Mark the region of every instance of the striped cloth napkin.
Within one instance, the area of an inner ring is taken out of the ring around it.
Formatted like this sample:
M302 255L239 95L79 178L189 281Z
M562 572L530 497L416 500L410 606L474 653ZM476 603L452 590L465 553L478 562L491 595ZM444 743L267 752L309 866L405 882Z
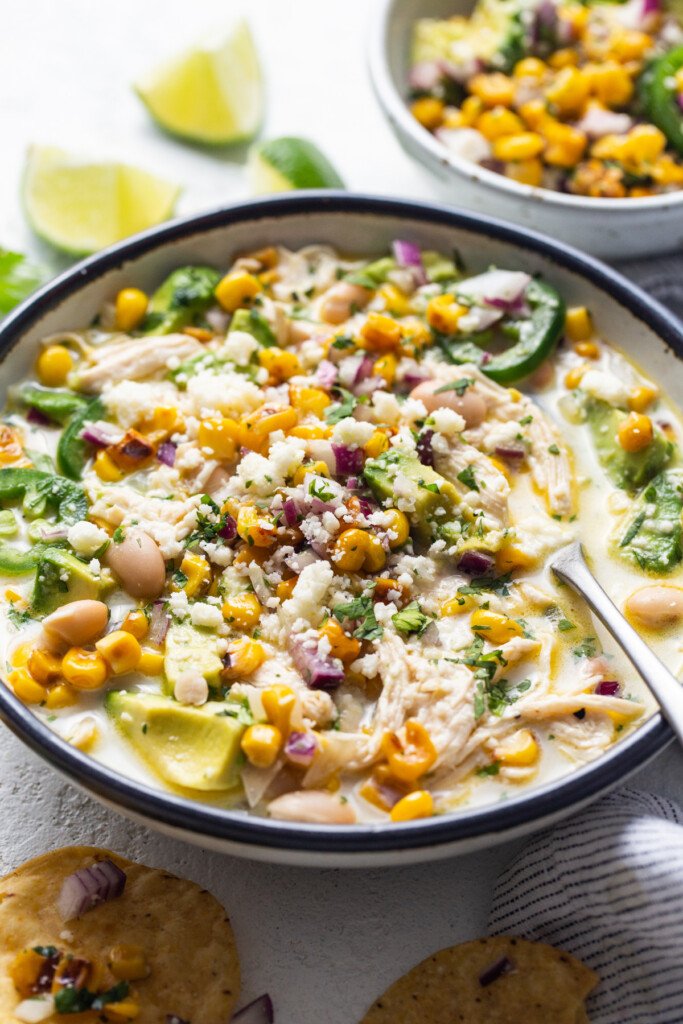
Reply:
M489 920L491 934L511 934L555 945L577 956L600 975L601 980L586 1006L592 1024L681 1024L683 1017L683 810L668 799L636 790L622 789L549 831L538 834L503 873L495 888Z

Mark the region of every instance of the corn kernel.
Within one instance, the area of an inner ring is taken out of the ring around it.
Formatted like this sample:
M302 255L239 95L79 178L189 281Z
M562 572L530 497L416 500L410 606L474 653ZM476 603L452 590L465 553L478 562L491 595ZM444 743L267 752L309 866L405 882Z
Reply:
M413 782L430 770L437 758L437 752L426 729L416 719L406 721L404 743L396 733L386 731L381 741L381 749L389 764L390 769L394 776L404 782Z
M376 458L389 448L389 440L386 434L380 431L376 431L364 447L364 451L367 458L372 459Z
M445 107L442 127L452 129L458 128L467 126L461 110L456 107Z
M565 66L556 75L553 82L545 91L545 98L558 112L561 117L567 116L578 115L583 109L590 94L591 84L591 79L580 70L571 66Z
M575 344L574 349L577 354L581 357L596 360L600 358L600 351L597 345L591 341L582 341Z
M627 418L619 424L617 434L619 443L624 450L633 453L641 451L651 443L653 438L653 429L652 422L648 416L632 411Z
M26 642L17 647L12 654L11 661L13 668L25 667L34 649L32 643Z
M94 461L94 469L99 478L105 482L119 482L125 474L119 468L106 450L102 449L97 454Z
M46 958L34 949L26 949L19 952L14 958L9 967L9 974L13 984L20 996L24 999L30 998L36 994L34 988L46 962Z
M372 372L374 376L381 376L385 381L387 385L393 384L395 378L398 362L396 356L392 353L388 353L378 358L374 363Z
M290 730L290 721L297 698L291 688L283 684L276 684L262 691L261 697L265 715L270 723L278 728L283 736L288 735Z
M628 403L629 409L634 412L641 413L652 404L658 396L658 392L654 388L647 386L641 386L631 389L629 394Z
M636 165L653 162L661 155L666 145L666 137L655 125L644 124L635 126L628 134L619 147L619 155L621 160Z
M499 72L494 72L490 74L477 74L469 81L468 86L470 93L475 97L481 100L484 106L491 108L500 105L506 107L512 106L515 93L515 87L511 78Z
M410 299L395 285L388 283L381 286L379 292L384 299L387 310L394 316L402 317L408 315L412 310L412 305Z
M69 738L70 745L82 751L86 752L91 749L99 737L99 731L96 720L92 716L88 716L78 721L73 733Z
M471 595L458 595L447 600L441 605L440 612L441 617L445 617L462 614L470 611L477 606L475 601Z
M91 651L77 647L72 647L67 651L62 661L62 674L68 683L80 690L92 690L100 688L107 680L109 673L107 662L99 650Z
M541 131L544 125L554 122L555 119L549 114L545 101L540 99L528 101L519 107L519 114L528 127L534 130Z
M538 156L543 151L545 143L541 135L534 132L523 132L516 135L506 136L495 141L493 145L493 152L494 158L504 161L528 160Z
M18 668L9 673L8 680L16 696L24 702L30 704L40 704L44 702L47 696L47 689L43 686L34 680L25 668Z
M164 655L159 651L152 648L142 647L141 654L137 667L137 671L143 675L152 677L160 675L164 667Z
M543 166L541 160L534 158L530 159L507 163L505 169L506 176L522 184L532 187L538 187L541 185L543 176Z
M434 812L433 799L429 791L417 790L408 794L396 803L390 811L390 817L393 822L401 822L420 819L432 816Z
M199 591L206 588L212 580L211 567L207 560L198 553L187 551L182 560L180 567L180 571L187 579L183 587L172 585L172 589L183 589L188 598L192 597Z
M570 390L578 388L581 381L588 368L586 364L572 369L566 374L564 381L565 387Z
M683 185L683 166L665 154L652 164L649 171L657 185L668 185L672 184Z
M409 787L393 777L387 764L380 764L375 766L370 777L365 781L359 789L359 795L381 811L389 812L396 803L409 791Z
M458 320L468 312L467 307L460 305L452 294L445 293L431 299L428 304L426 314L427 320L431 327L443 334L455 333L458 329Z
M263 288L257 278L245 271L239 270L228 274L217 284L215 291L215 296L220 305L228 312L233 312L240 307L251 302Z
M254 506L242 506L237 517L237 534L251 546L263 548L272 546L277 538L277 527L272 519L263 514Z
M43 685L50 685L58 681L61 676L61 659L51 652L36 647L32 652L28 659L26 666L30 674L35 680Z
M485 609L477 609L471 617L471 630L482 638L496 645L503 644L515 637L523 636L523 627L516 621L504 615Z
M126 1021L134 1020L139 1014L140 1008L138 1002L134 999L130 997L115 1003L114 1002L106 1004L106 1009L107 1015L114 1014L116 1018Z
M108 964L111 971L117 979L128 981L140 980L148 976L150 972L145 953L144 947L137 945L116 945L109 951Z
M568 167L575 166L583 156L587 145L587 137L584 133L573 127L559 122L549 122L540 128L548 143L544 155L545 162L555 166Z
M295 354L275 347L260 349L258 353L259 364L279 383L286 381L292 377L303 373L303 369L299 359Z
M212 340L215 335L209 330L201 327L191 326L185 326L183 329L183 333L188 335L201 343L207 343Z
M518 134L524 131L524 125L521 119L512 111L504 107L496 107L482 113L478 118L475 124L476 129L490 142L505 136Z
M633 81L626 70L615 61L606 61L598 65L591 66L590 73L590 81L592 93L607 107L622 107L631 99L634 89Z
M226 657L228 662L222 673L224 679L232 679L248 677L259 668L265 659L265 652L263 646L257 641L250 640L245 638L229 646Z
M133 635L136 639L140 640L147 634L149 627L149 623L145 612L141 610L133 610L127 615L122 624L121 629Z
M326 637L330 644L332 656L341 660L346 666L358 658L361 650L361 644L357 639L346 634L337 620L333 618L329 618L319 631L320 635Z
M284 580L277 585L276 591L276 595L281 602L288 600L292 597L293 591L298 581L298 576L294 576L290 579Z
M282 735L276 727L269 724L258 723L248 727L242 737L241 742L241 748L250 763L256 767L263 768L269 767L274 763L282 744Z
M370 534L364 530L353 528L344 531L335 542L332 556L332 560L339 569L346 572L357 572L362 568L369 549Z
M387 532L389 540L389 545L392 550L399 548L408 540L410 533L410 525L405 513L397 509L387 509L384 514L386 522L384 528Z
M298 467L293 476L293 482L295 486L302 484L307 474L313 474L327 478L330 476L329 469L326 463L322 461L317 461L312 463L308 463Z
M379 572L385 565L387 556L380 538L374 535L370 535L369 537L367 550L362 568L368 572Z
M549 56L548 63L553 69L557 70L572 66L576 66L578 62L578 55L577 50L567 47L555 51Z
M72 687L63 683L59 683L49 688L45 701L45 706L49 709L58 709L76 704L78 700L78 696L76 692Z
M401 329L394 319L381 313L371 312L359 332L359 337L365 347L374 352L389 352L397 349L402 340Z
M312 415L322 420L326 408L331 404L331 399L323 390L318 388L298 385L290 385L289 392L290 400L293 410L297 411L302 415Z
M101 654L111 672L115 675L125 674L134 670L138 665L141 654L141 649L138 640L132 633L122 630L115 630L95 642L96 650Z
M621 62L638 61L653 47L654 42L651 36L644 32L636 30L622 29L612 34L610 41L610 53L617 60Z
M307 440L327 439L331 436L333 428L317 425L298 425L289 431L289 436L296 437Z
M262 606L254 593L245 592L226 599L222 606L222 615L228 623L236 628L243 629L253 628L258 622L261 616Z
M587 340L592 335L592 322L591 317L586 307L582 306L578 307L572 307L567 310L565 321L565 332L573 342L578 342Z
M473 95L469 95L463 102L461 106L461 113L465 126L473 126L477 119L484 109L484 105L481 99Z
M411 112L421 125L431 132L438 127L439 127L443 120L445 105L441 100L431 97L422 97L414 102L411 106Z
M54 345L45 349L38 358L36 369L40 382L47 387L60 387L65 384L69 373L73 367L74 363L73 357L67 348L62 345Z
M531 568L535 563L535 558L514 545L509 545L496 552L496 567L499 573L503 574L512 571Z
M541 78L545 75L547 68L546 64L542 60L532 57L522 59L515 64L513 71L514 78L526 77Z
M138 288L124 288L117 293L115 304L115 319L117 330L128 332L138 327L146 315L148 306L148 296Z
M539 748L534 736L529 730L523 729L504 740L494 748L494 758L506 765L525 767L534 763L538 756Z
M232 460L235 456L239 435L239 426L235 420L228 418L209 418L200 423L198 433L198 439L200 447L207 450L215 457L222 460Z

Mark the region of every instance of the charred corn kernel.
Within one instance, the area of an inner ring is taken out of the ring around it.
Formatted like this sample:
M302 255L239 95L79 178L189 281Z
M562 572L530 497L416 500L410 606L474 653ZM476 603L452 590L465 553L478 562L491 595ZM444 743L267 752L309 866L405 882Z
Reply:
M658 396L658 392L654 388L647 386L641 386L632 389L629 393L628 404L629 409L634 412L641 413L652 404Z
M186 334L198 341L204 343L210 342L215 335L209 330L201 327L187 326L182 329L184 334Z
M440 613L441 617L457 615L472 611L477 606L475 601L471 595L457 595L444 602L441 606Z
M578 55L577 50L567 47L555 51L548 59L548 64L554 69L561 69L572 66L576 66L578 62Z
M541 160L535 158L513 162L506 164L505 175L522 184L537 188L541 184L543 175L543 166Z
M617 434L619 443L624 450L633 453L641 451L651 443L653 436L653 428L651 419L646 415L635 412L630 412L629 416L619 424Z
M377 458L380 454L388 449L389 445L389 440L386 434L380 431L376 431L364 447L364 451L367 458L372 459Z
M489 74L477 74L469 81L468 86L470 93L481 101L485 107L493 108L499 105L506 107L512 106L515 93L515 87L512 79L500 72L494 72Z
M620 158L624 161L635 164L648 163L655 161L662 153L666 145L666 137L655 125L644 124L635 126L628 134L622 143L619 150Z
M624 140L623 136L612 134L608 134L597 140L592 144L590 152L592 157L602 160L616 160L620 158L621 148Z
M587 137L584 133L569 125L558 122L548 122L541 129L548 143L544 153L545 162L555 166L571 167L578 163L585 151L587 144Z
M303 369L299 359L295 354L275 347L259 349L258 360L261 366L280 382L285 381L294 376L303 373Z
M293 476L293 482L296 487L303 483L307 474L313 474L329 478L330 474L329 469L326 463L322 461L315 462L306 464L298 467Z
M278 754L282 744L282 735L277 727L269 724L258 723L248 727L243 735L241 742L241 748L250 763L256 767L267 768L273 764Z
M174 432L183 428L184 424L175 407L156 407L153 412L142 421L139 426L140 431L150 440L156 442L166 439Z
M524 131L524 125L518 115L505 107L500 106L484 112L478 117L474 126L489 142L508 135L515 135Z
M359 336L364 346L374 352L389 352L398 348L402 339L401 329L394 319L382 313L370 312L366 321L360 329Z
M34 649L32 643L26 642L17 647L14 651L11 658L12 667L14 668L25 667Z
M414 102L411 106L411 112L421 125L431 132L442 124L445 106L442 100L431 97L422 97Z
M229 312L233 312L240 307L249 302L262 290L262 286L256 277L245 271L239 270L230 273L223 277L216 287L215 296L222 308Z
M496 553L496 566L499 573L503 574L507 572L531 568L535 563L535 559L518 547L513 545L509 545Z
M592 335L592 324L591 317L586 307L582 306L578 307L570 307L567 311L565 319L565 332L573 342L579 342L587 340Z
M323 390L313 387L290 385L289 393L292 411L296 410L303 415L312 415L322 420L325 410L331 403L331 399ZM296 425L292 422L291 426Z
M539 747L532 733L528 729L523 729L504 740L494 748L494 758L506 765L524 767L531 765L536 761L539 753Z
M565 387L570 390L572 390L578 387L584 375L587 371L589 367L585 365L574 368L567 373L564 380Z
M649 170L653 178L658 185L683 184L683 166L665 154L658 159Z
M461 110L456 107L445 107L442 125L445 128L458 128L466 126L466 123Z
M73 367L74 363L72 355L64 345L53 345L45 349L39 356L36 368L38 377L41 383L48 387L59 387L65 384L69 373Z
M375 535L370 535L367 550L363 564L363 569L369 572L378 572L385 566L387 557L386 552L380 539Z
M47 696L47 689L33 679L26 668L16 668L9 674L8 679L13 690L17 697L26 703L33 704L39 704L44 702Z
M481 99L474 95L469 95L463 102L461 106L461 114L463 118L465 126L473 126L476 120L483 110L484 106Z
M140 1008L138 1002L134 999L130 997L115 1003L107 1003L106 1010L107 1015L115 1014L115 1019L126 1021L133 1020L138 1017Z
M410 789L393 777L387 764L378 764L374 769L371 776L363 784L359 789L359 795L374 806L383 811L389 812L398 801Z
M600 351L598 347L594 342L588 341L582 341L575 344L574 349L577 354L583 358L597 360L600 355Z
M115 675L125 674L134 670L140 662L141 650L138 640L132 633L122 630L115 630L95 642L95 647L105 660L111 672Z
M226 621L231 625L241 629L250 629L258 623L261 615L262 607L255 594L246 592L228 598L222 605L222 614Z
M18 953L14 958L9 967L9 973L12 981L17 991L22 998L30 998L36 994L34 988L46 963L46 958L34 949L25 949Z
M332 560L339 569L346 572L357 572L362 568L369 549L370 535L367 531L355 528L351 528L342 533L335 542L332 556Z
M109 673L108 665L102 653L98 650L92 651L77 647L71 647L62 659L62 674L66 681L77 689L84 690L92 690L100 688L107 680ZM136 639L126 634L131 639Z
M59 683L49 688L45 701L45 706L49 709L58 709L76 704L78 700L78 696L76 692L72 687L63 683Z
M413 355L415 349L420 349L432 343L433 339L428 327L421 321L415 318L404 320L401 327L403 338L403 343L400 350L402 354Z
M408 794L397 802L390 811L390 817L392 822L401 822L420 819L432 816L434 812L433 797L428 791L417 790Z
M284 580L277 585L276 591L276 595L280 601L284 601L290 599L292 596L294 588L298 580L298 576L295 576L288 580Z
M149 623L145 612L141 610L134 610L128 613L122 624L121 629L133 635L136 639L140 640L147 634L149 627Z
M545 124L555 121L549 113L545 101L540 99L531 100L520 106L518 113L529 128L540 131Z
M590 73L591 92L607 107L619 107L624 105L631 99L634 89L633 81L627 71L617 62L608 60L600 64L591 66Z
M496 645L502 644L517 636L523 636L523 627L514 620L502 614L496 613L486 609L477 609L473 614L470 621L472 631L486 640Z
M408 540L410 532L410 525L405 513L397 509L390 509L385 511L384 516L384 528L387 532L389 540L389 545L392 550L400 547Z
M638 186L632 186L628 192L629 197L640 198L658 194L656 189L654 187Z
M407 720L405 727L405 743L396 733L386 732L381 739L381 749L388 762L392 774L398 779L404 782L414 782L434 765L437 757L437 752L426 729L416 720Z
M289 431L289 436L296 437L307 440L312 439L316 440L330 438L332 431L332 427L328 427L308 425L298 425Z
M610 55L620 62L639 61L654 45L652 37L646 33L638 30L623 29L613 33L610 39Z
M554 81L545 89L545 99L551 103L561 117L579 114L582 110L590 94L591 88L591 79L575 66L564 66L555 76Z
M455 333L458 329L458 321L467 311L466 307L459 304L453 294L445 293L431 299L428 304L426 314L427 322L436 330L445 334Z
M137 667L137 671L146 676L155 676L160 675L163 670L164 664L164 655L159 651L152 648L148 648L142 647L141 654Z
M541 78L546 74L547 66L542 60L532 57L522 59L515 64L513 72L513 76L517 78L522 77L528 77Z
M373 366L372 372L374 376L382 376L388 385L393 384L395 378L398 362L396 356L392 353L387 353L376 360Z
M144 947L137 945L116 945L110 950L107 962L112 973L117 979L127 981L141 980L150 974Z
M237 517L237 534L251 546L263 548L269 547L276 542L277 528L271 519L263 515L255 506L242 506Z
M115 302L115 320L117 329L126 332L130 331L139 326L147 312L149 297L140 289L131 287L122 289L117 294Z
M412 310L412 305L409 298L399 288L392 284L387 283L381 286L379 291L385 302L386 308L392 316L402 317L408 315Z
M199 426L198 439L201 448L206 449L214 456L220 459L230 460L234 458L239 438L240 428L236 421L230 418L211 418L202 421Z
M180 566L180 571L187 577L187 581L184 585L183 589L188 598L192 597L200 590L206 587L211 581L212 576L211 572L211 568L207 560L199 554L187 551L184 556Z
M229 646L224 662L223 677L227 679L244 678L249 676L259 668L265 659L265 652L263 647L259 642L245 638Z
M17 591L11 588L7 588L5 591L5 599L15 604L19 603L22 604L24 603L24 599L21 594Z
M512 135L497 139L493 145L493 152L494 158L505 161L529 160L537 156L543 151L545 144L542 136L534 132L522 132L516 135Z
M377 600L384 601L393 600L394 602L401 603L407 599L409 594L409 588L404 584L393 578L379 577L376 581L376 585L373 592L373 597Z
M99 478L105 482L115 482L120 481L125 474L119 468L106 450L100 450L97 454L94 461L94 469Z
M347 666L359 656L361 649L361 643L355 638L346 634L337 620L333 618L329 618L319 631L320 635L328 640L330 644L332 656L339 659Z
M38 682L44 685L49 685L56 682L61 676L61 659L51 652L36 647L32 652L28 659L26 666L31 676Z
M262 691L261 698L264 712L269 722L277 728L283 736L288 735L290 730L290 721L297 698L291 688L283 684L276 684Z

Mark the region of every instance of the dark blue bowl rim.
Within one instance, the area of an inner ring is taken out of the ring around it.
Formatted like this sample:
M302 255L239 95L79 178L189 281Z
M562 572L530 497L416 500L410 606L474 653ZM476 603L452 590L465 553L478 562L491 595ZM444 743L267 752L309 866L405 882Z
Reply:
M64 775L103 800L160 825L240 846L268 848L294 854L366 855L451 846L463 842L498 838L560 815L608 790L664 749L673 738L672 731L659 713L595 761L553 782L501 802L430 819L397 825L316 826L280 822L229 811L149 787L115 772L69 745L37 718L6 686L0 686L0 717L18 737ZM581 276L605 292L661 337L678 358L683 359L683 327L674 315L617 272L593 258L535 232L440 204L331 191L308 191L228 205L212 211L175 220L132 237L82 261L34 293L5 319L0 328L0 354L2 358L39 318L89 282L135 258L174 241L238 223L268 218L335 213L404 219L452 227L513 244Z

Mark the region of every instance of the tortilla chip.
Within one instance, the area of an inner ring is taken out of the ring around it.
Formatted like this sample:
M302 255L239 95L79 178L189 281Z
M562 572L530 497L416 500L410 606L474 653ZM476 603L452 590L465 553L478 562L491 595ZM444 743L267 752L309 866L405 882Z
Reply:
M68 847L37 857L0 880L0 1021L15 1020L13 1011L21 1000L8 972L17 952L37 946L54 945L60 952L97 960L105 969L105 990L118 981L106 968L111 948L116 945L138 945L144 948L151 973L145 979L130 982L131 993L137 997L141 1008L135 1024L161 1024L169 1013L196 1024L221 1024L228 1021L239 992L239 962L232 929L224 910L211 894L194 883L162 871L134 863L106 850L89 847ZM87 912L80 918L64 923L53 906L66 876L107 858L127 874L124 894ZM106 1010L74 1015L73 1020L107 1020ZM48 1024L69 1021L73 1016L53 1014L47 1020Z
M495 936L476 940L442 950L422 962L393 984L368 1012L360 1024L495 1024L589 1024L584 1005L585 998L598 981L598 976L572 956L548 945L507 936Z

